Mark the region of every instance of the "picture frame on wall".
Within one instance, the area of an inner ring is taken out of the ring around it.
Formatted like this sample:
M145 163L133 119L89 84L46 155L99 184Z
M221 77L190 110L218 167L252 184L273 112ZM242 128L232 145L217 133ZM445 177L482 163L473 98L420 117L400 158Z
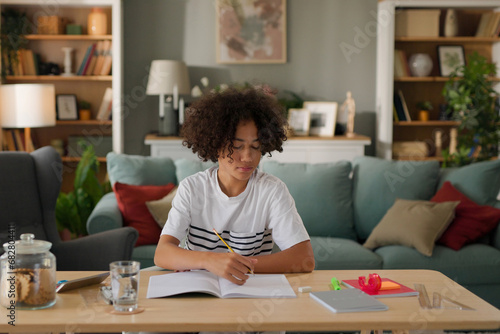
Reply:
M305 101L303 104L303 108L308 109L310 113L310 124L309 135L313 136L328 137L333 137L334 135L337 115L338 109L338 102L333 102Z
M56 97L56 104L57 120L78 120L78 115L77 100L76 95L72 94L58 94Z
M310 110L303 108L290 108L288 111L288 119L289 125L293 131L293 135L298 136L309 136L310 120Z
M286 0L263 1L257 0L217 0L216 7L216 57L217 63L226 64L245 64L286 63L287 59L286 48Z
M453 73L458 67L465 65L465 54L464 49L462 45L438 45L437 49L439 68L441 76L446 77Z

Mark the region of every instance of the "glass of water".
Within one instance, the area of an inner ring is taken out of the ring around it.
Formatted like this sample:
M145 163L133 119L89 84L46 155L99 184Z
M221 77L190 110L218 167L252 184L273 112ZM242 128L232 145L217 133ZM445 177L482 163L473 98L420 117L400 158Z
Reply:
M131 312L137 309L138 305L138 292L140 273L140 263L136 261L117 261L110 264L111 282L114 309L119 312Z

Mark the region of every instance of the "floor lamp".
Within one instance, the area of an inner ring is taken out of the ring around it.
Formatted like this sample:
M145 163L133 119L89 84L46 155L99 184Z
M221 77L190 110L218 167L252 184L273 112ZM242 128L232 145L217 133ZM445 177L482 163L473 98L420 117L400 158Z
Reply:
M185 63L181 61L167 60L152 60L146 92L147 95L159 95L159 129L158 134L161 136L172 136L177 135L178 129L179 119L183 119L176 114L183 109L183 105L179 107L179 94L190 94L190 84L187 67Z
M29 152L34 149L32 144L31 135L31 128L42 127L55 126L56 122L55 93L55 87L51 84L8 84L0 86L0 123L3 128L24 128L25 142L25 150Z

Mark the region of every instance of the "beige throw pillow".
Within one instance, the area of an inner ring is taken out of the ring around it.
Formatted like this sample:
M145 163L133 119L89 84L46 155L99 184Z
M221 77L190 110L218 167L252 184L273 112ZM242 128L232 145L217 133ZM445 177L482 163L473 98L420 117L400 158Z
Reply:
M172 206L172 201L175 195L177 190L177 185L171 192L161 199L152 201L146 201L146 205L149 211L155 220L160 226L162 229L165 224L168 217L168 214Z
M364 244L364 247L371 249L383 246L392 245L402 245L414 248L426 256L431 256L432 254L435 242L443 233L454 218L455 207L460 203L459 201L436 203L435 202L411 200L396 199L395 203L387 212L379 223L373 230Z

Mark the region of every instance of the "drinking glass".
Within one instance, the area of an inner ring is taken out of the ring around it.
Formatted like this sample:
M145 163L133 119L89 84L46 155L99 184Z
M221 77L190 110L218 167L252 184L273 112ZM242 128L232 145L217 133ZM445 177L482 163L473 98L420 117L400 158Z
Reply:
M138 305L138 292L140 273L140 263L136 261L115 261L110 264L111 282L114 309L119 312L131 312L137 309Z

